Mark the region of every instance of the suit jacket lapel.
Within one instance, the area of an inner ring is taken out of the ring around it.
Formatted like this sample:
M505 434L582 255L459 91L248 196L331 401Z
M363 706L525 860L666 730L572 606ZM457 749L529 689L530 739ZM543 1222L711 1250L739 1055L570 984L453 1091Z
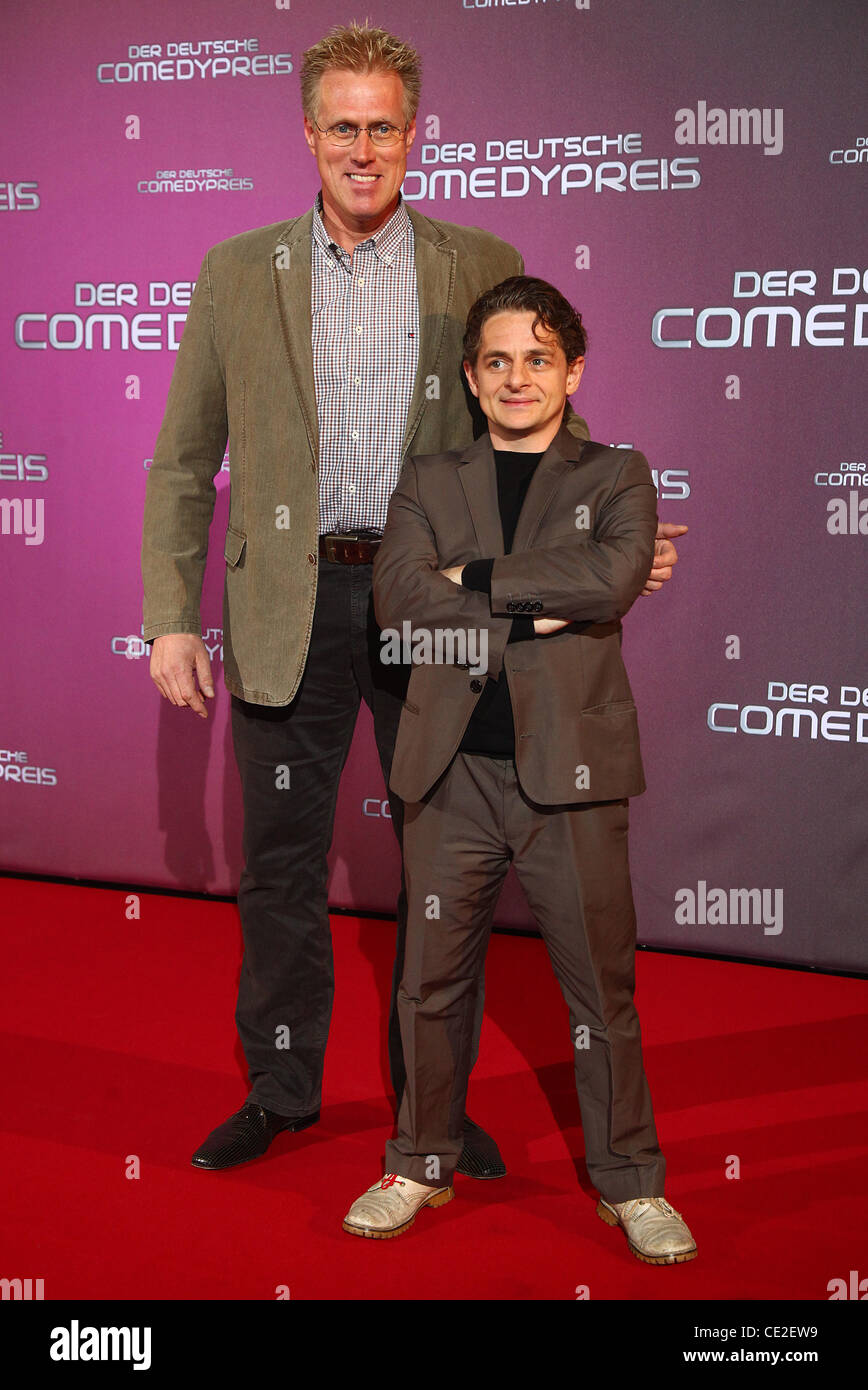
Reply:
M426 403L426 380L441 370L441 355L447 320L451 309L455 282L457 254L455 248L449 248L448 238L434 229L430 222L412 209L407 208L414 231L415 257L419 311L420 337L418 364L403 443L403 454L407 453L420 422Z
M289 224L282 231L272 256L272 273L280 322L289 363L313 458L319 460L319 443L311 336L311 243L313 212L311 211Z
M532 477L518 521L512 548L513 552L530 549L547 508L556 495L564 476L580 459L583 442L572 435L566 428L562 427L540 461Z
M497 490L495 461L490 436L486 433L466 450L463 463L459 466L458 473L470 512L480 551L480 558L497 558L503 556L504 548Z

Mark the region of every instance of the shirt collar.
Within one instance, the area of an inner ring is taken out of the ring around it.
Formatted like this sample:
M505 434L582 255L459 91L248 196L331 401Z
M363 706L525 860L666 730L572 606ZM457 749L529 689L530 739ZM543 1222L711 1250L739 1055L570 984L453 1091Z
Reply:
M379 260L389 263L394 259L409 236L412 229L409 217L403 200L400 194L398 204L393 216L369 238L358 245L373 244L375 254ZM316 199L313 215L312 231L314 240L326 254L333 257L343 251L331 239L326 231L322 217L322 193L318 192Z

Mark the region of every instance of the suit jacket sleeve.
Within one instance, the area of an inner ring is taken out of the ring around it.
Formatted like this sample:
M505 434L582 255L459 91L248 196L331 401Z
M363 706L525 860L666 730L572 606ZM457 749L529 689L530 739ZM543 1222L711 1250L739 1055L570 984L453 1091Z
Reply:
M214 328L209 256L205 257L194 290L172 378L167 405L147 482L141 559L144 590L144 637L149 641L162 634L176 632L201 633L200 602L215 495L214 478L221 467L228 434L225 380L218 354Z
M657 522L655 490L647 461L642 453L630 451L618 472L609 494L599 509L590 539L583 539L579 531L572 537L494 559L492 570L490 602L492 615L504 615L517 611L509 605L519 601L542 602L537 616L606 623L624 616L643 589L652 563Z
M405 463L390 502L383 539L375 558L373 572L373 592L376 617L381 628L399 628L407 619L415 626L428 628L486 628L489 633L489 674L496 675L500 669L502 649L508 639L512 619L505 617L493 618L487 595L463 588L439 573L441 566L436 538L419 495L419 478L415 459L410 458Z

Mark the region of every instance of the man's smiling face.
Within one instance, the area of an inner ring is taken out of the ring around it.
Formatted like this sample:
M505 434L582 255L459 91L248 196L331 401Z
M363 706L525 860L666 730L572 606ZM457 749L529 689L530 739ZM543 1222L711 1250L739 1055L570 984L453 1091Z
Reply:
M584 367L583 356L568 364L559 336L539 324L534 333L534 311L501 311L492 315L483 323L476 363L464 362L464 369L470 386L489 422L489 431L496 448L533 452L545 449L559 429L567 397L578 388Z
M315 157L322 183L323 219L327 230L336 242L348 249L377 230L394 212L406 170L407 153L415 137L415 119L397 144L386 147L374 147L366 130L361 128L355 142L346 148L333 145L320 131L342 122L362 128L385 122L402 130L405 124L403 83L398 73L379 71L363 73L331 68L322 75L319 88L319 101L315 125L306 117L304 123L306 141Z

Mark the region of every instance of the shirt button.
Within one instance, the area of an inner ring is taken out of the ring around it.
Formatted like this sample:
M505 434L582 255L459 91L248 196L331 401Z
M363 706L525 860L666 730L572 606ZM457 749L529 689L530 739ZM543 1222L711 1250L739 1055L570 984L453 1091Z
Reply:
M362 330L362 325L357 325L356 330L357 334L359 335L362 333L363 329Z
M358 276L357 277L357 283L360 284L364 284L364 276L360 275Z
M361 377L356 377L355 376L354 381L356 385L360 385L362 381Z
M357 440L359 437L359 433L358 431L354 431L350 433L353 440Z

